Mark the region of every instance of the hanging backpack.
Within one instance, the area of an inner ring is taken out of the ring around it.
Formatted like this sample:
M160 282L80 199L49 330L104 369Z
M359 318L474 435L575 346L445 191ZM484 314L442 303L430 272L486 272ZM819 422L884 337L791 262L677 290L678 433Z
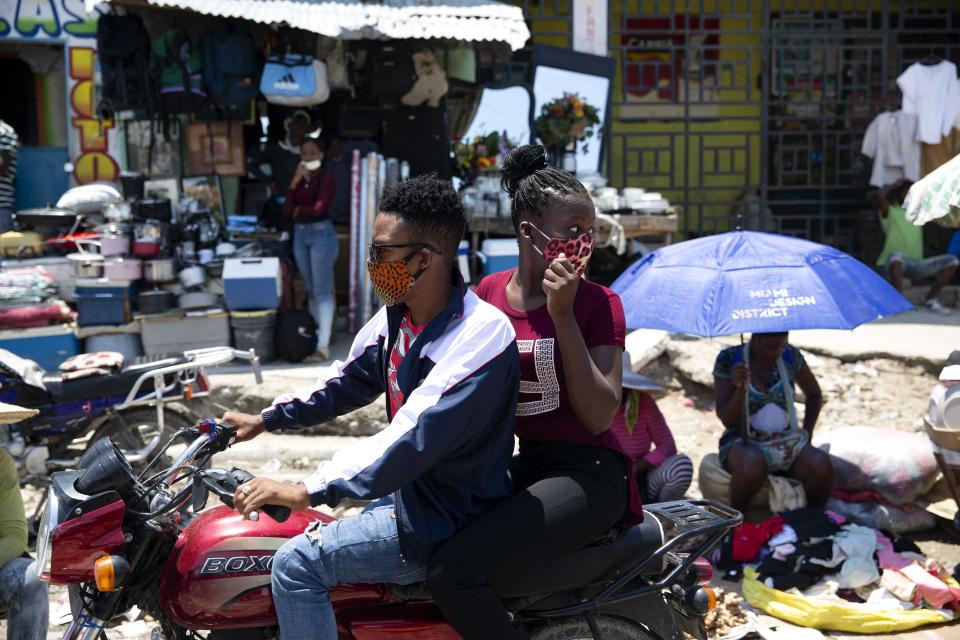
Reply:
M229 25L211 29L204 41L203 52L203 72L209 101L214 105L220 107L228 107L245 105L255 98L259 90L257 82L260 74L259 64L252 38L247 30L233 25Z
M152 42L153 64L153 75L159 95L159 110L161 114L194 113L203 107L206 97L203 85L203 67L200 52L192 44L187 34L181 28L170 28Z
M392 97L402 96L411 90L416 80L416 74L411 51L403 42L389 41L376 44L367 58L368 68L367 74L372 91L377 95Z
M282 56L272 56L267 59L260 82L260 91L269 103L294 107L305 107L324 103L329 97L331 91L328 83L326 64L310 56L295 54L289 54Z
M135 15L118 15L106 14L99 17L97 24L97 55L101 72L99 111L108 117L118 111L142 109L149 109L151 92L149 80L149 36L140 17Z
M316 321L307 310L280 310L275 330L275 351L277 357L292 363L297 363L301 362L315 351L318 338Z

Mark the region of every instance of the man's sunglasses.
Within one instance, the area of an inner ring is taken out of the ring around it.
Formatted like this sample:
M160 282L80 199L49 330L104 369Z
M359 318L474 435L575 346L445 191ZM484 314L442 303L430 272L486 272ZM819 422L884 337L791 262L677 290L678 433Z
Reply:
M374 264L378 264L381 259L381 251L384 249L410 247L414 250L404 258L404 262L408 262L418 251L425 249L429 250L439 255L443 253L428 243L376 243L372 242L368 244L369 260Z

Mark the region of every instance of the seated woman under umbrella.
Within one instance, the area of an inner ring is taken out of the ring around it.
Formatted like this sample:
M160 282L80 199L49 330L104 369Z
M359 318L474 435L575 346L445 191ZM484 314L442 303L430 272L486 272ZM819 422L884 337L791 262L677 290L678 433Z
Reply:
M763 485L769 473L794 477L803 484L809 506L824 506L833 488L833 468L828 454L809 444L823 403L823 397L818 383L799 350L788 343L788 332L777 333L755 333L747 344L724 349L717 357L714 369L716 412L726 429L720 441L719 455L724 468L731 474L730 503L736 510L745 510L751 498ZM802 428L798 421L794 398L794 385L804 392L805 406Z
M682 499L691 483L693 474L693 463L686 454L679 453L672 433L655 400L666 395L667 390L653 380L632 370L629 353L623 353L622 403L610 426L610 432L620 443L624 452L634 460L633 471L644 504Z

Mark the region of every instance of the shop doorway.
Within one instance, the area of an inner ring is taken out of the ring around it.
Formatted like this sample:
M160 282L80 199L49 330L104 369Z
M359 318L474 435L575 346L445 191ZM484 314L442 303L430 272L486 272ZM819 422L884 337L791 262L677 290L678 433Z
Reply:
M68 161L66 84L63 47L58 45L27 44L0 39L0 68L4 97L0 104L0 117L16 130L20 141L18 156L15 193L16 209L20 210L56 202L69 185L69 178L64 168Z

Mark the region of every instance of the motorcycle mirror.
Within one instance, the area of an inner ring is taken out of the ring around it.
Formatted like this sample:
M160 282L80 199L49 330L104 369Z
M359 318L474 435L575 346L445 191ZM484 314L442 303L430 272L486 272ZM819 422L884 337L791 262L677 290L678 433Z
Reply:
M193 479L192 496L192 509L194 513L199 513L206 505L209 495L209 491L202 475L198 473L194 475Z

